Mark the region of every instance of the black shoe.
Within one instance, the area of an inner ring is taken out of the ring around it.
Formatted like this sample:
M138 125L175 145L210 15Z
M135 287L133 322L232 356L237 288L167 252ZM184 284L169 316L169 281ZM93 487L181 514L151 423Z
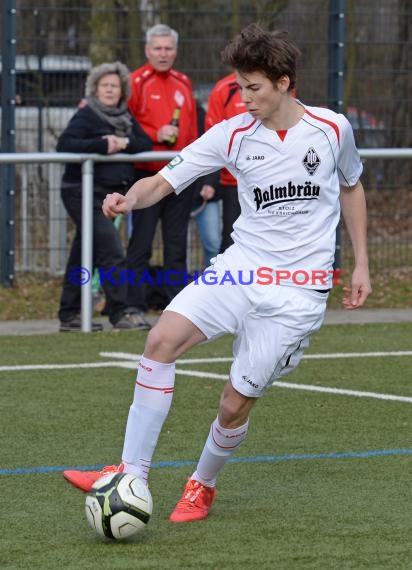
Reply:
M82 328L81 327L81 315L76 315L69 320L65 321L60 321L60 332L81 332ZM100 323L92 322L91 327L91 332L101 332L103 329L103 325Z
M132 313L127 313L123 314L119 320L112 325L114 330L151 330L151 324L147 321L142 312L134 312Z

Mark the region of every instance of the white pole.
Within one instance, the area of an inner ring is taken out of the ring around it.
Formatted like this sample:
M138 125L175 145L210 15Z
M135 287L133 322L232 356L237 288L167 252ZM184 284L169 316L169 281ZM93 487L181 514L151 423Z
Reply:
M81 293L81 328L82 332L91 332L92 328L92 290L93 254L93 161L89 159L82 163L82 240L81 259L82 264Z

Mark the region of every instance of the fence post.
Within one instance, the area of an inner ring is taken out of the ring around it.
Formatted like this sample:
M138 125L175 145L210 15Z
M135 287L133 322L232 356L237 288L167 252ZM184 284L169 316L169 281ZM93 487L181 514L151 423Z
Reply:
M82 266L76 274L72 276L78 283L81 288L81 328L82 332L91 332L92 328L92 286L93 264L93 167L94 165L92 159L87 159L82 164L82 237L81 260Z
M67 214L61 199L60 193L60 189L62 174L62 168L60 164L52 163L48 165L49 197L49 273L54 276L64 273L67 257Z
M346 0L330 0L329 7L329 54L328 58L329 62L328 69L328 107L333 110L339 113L343 113L344 107L343 94L344 96L344 75L345 53L345 22ZM341 269L342 262L341 247L341 226L339 222L336 232L335 260L334 269Z
M15 113L16 79L15 61L16 57L16 15L15 0L2 0L1 7L1 15L2 27L1 31L2 41L2 68L1 73L2 77L1 102L2 117L1 138L1 151L5 153L15 153ZM12 284L14 279L15 253L15 164L0 164L0 282L9 288Z

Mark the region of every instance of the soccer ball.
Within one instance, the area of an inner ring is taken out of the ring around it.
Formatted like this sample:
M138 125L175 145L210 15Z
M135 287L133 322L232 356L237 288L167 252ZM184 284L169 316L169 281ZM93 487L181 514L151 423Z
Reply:
M87 518L90 525L99 535L113 539L123 539L131 536L143 530L146 526L151 516L153 507L151 494L145 483L132 474L120 473L110 473L98 479L86 497L85 508Z

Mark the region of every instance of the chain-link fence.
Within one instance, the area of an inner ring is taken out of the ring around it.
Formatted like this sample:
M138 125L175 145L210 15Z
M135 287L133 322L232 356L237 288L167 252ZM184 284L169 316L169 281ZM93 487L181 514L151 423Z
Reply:
M329 25L333 3L327 0L263 0L252 2L244 0L209 0L207 7L199 0L103 0L96 2L89 0L51 0L43 5L31 0L17 1L16 152L52 151L60 134L84 93L84 81L92 64L119 59L134 69L144 62L144 31L157 22L167 23L179 31L179 54L175 66L189 75L199 98L205 102L211 86L228 71L220 63L220 51L231 37L251 21L259 21L271 29L286 28L302 50L297 91L300 99L310 105L327 106L330 102L328 84L331 74ZM409 0L346 0L345 4L345 77L343 99L345 111L353 126L359 147L411 147L412 74L410 64L412 60L412 8ZM70 227L60 202L59 192L61 169L60 165L27 165L17 167L16 202L16 270L61 272L64 267ZM370 159L365 162L364 182L369 202L369 242L373 272L401 270L412 266L412 161ZM198 263L199 244L195 228L192 227L190 245L192 267ZM348 262L347 236L343 231L343 261Z

